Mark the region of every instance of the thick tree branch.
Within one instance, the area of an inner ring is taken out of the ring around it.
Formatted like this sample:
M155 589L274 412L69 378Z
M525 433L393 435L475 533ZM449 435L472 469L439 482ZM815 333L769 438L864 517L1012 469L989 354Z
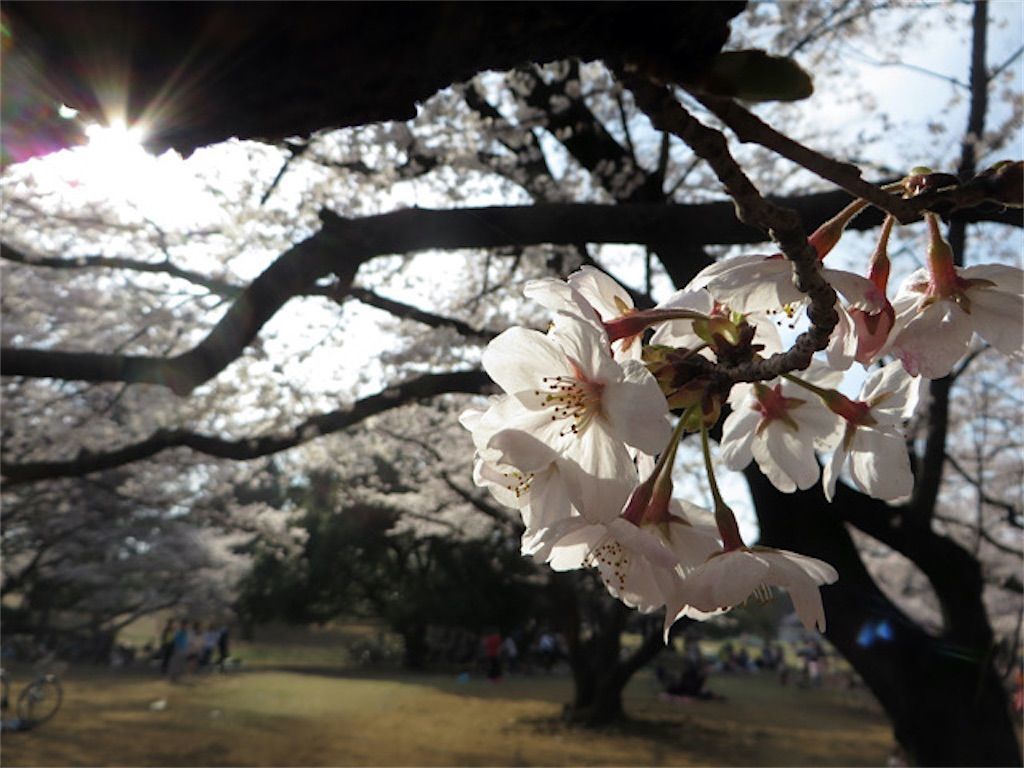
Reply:
M234 440L182 430L161 430L140 442L102 453L81 452L75 459L48 462L0 463L0 473L5 479L4 488L40 480L67 477L77 477L146 459L168 449L184 447L211 457L236 460L248 460L280 452L319 437L346 429L369 417L414 401L449 393L482 393L491 386L489 378L481 371L472 370L435 374L426 374L355 402L349 407L310 417L286 433Z
M183 395L216 375L243 353L262 327L292 296L326 293L314 283L331 272L339 277L331 296L345 295L359 266L378 255L411 252L428 249L487 248L544 244L575 245L582 242L647 244L661 249L667 268L692 274L707 264L691 262L694 243L738 244L764 242L764 230L738 223L733 206L727 202L696 205L628 204L611 206L591 204L550 204L526 207L469 208L449 210L408 209L356 220L343 219L329 212L321 213L324 225L319 232L288 250L237 296L231 308L196 348L171 358L3 347L0 351L0 372L9 376L45 377L69 380L142 382L164 385ZM811 226L829 218L849 200L842 191L779 199ZM851 224L852 229L875 226L882 220L879 212L868 210ZM1012 216L992 219L1020 225L1019 211ZM42 266L57 267L57 259L48 258ZM121 262L117 266L132 268L135 263ZM115 266L97 261L93 266Z
M19 109L4 114L3 145L17 157L69 145L72 122L49 117L48 102L72 104L95 122L104 116L89 74L114 68L131 74L132 90L125 117L132 123L149 112L160 113L147 144L156 153L172 147L186 154L201 146L236 137L277 141L327 128L414 118L417 104L454 82L462 82L485 70L507 70L527 62L549 62L573 56L586 60L637 55L656 62L679 82L701 69L720 49L728 35L728 21L744 8L741 2L659 4L640 12L631 4L615 2L530 5L426 3L397 7L377 4L120 4L106 5L9 3L4 21L20 44L5 53L9 92L35 96ZM131 51L145 52L144 63L119 44L122 38L133 40Z
M565 85L570 81L579 82L579 62L572 59L566 76L551 83L544 82L537 68L518 70L517 75L530 81L532 87L524 98L528 105L545 113L547 129L606 192L619 202L647 202L663 200L663 193L658 179L638 165L630 149L620 145L590 109L581 94L568 91Z

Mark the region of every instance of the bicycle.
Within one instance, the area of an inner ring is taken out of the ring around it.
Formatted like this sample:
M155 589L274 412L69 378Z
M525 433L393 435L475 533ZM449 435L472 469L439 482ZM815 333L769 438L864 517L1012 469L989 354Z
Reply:
M9 720L4 717L0 723L0 730L27 730L42 724L52 718L60 707L63 697L63 690L57 672L44 672L40 671L35 678L23 688L18 696L15 709L16 718ZM0 667L0 707L5 713L10 707L10 681L5 671Z

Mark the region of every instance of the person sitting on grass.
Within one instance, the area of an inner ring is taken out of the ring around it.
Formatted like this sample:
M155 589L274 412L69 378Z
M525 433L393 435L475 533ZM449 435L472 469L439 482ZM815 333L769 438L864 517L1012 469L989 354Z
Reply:
M664 688L663 694L669 697L688 700L693 699L703 700L718 699L723 698L704 688L708 678L707 666L704 662L686 658L681 672L678 678L673 680L670 674L661 666L656 667L655 673L657 678Z

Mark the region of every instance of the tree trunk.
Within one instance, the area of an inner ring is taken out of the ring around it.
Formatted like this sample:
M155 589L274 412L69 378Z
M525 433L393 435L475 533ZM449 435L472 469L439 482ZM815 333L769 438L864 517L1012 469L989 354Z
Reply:
M888 526L887 506L841 486L832 505L826 503L819 488L795 494L781 494L753 467L746 472L760 521L763 543L818 557L834 565L841 576L836 584L821 589L828 623L826 636L859 673L891 718L895 737L915 764L933 766L956 765L987 766L1021 765L1021 755L1006 693L992 663L993 637L982 603L980 565L956 544L928 531L914 531L904 551L930 578L947 615L943 635L931 636L895 606L878 588L863 563L844 523L870 514L879 526ZM905 534L886 534L879 530L879 535L900 546ZM889 632L871 632L883 622Z
M601 585L599 593L584 596L593 602L594 618L589 625L590 635L584 638L584 628L580 609L582 586L573 574L555 574L551 582L563 634L567 642L574 683L574 698L564 709L564 717L569 722L594 727L626 719L621 696L632 675L654 658L664 646L659 632L647 635L640 647L625 659L621 659L621 634L633 612L606 594Z
M428 650L425 625L416 623L409 626L401 627L400 632L404 642L403 665L406 669L416 670L422 670L426 665Z

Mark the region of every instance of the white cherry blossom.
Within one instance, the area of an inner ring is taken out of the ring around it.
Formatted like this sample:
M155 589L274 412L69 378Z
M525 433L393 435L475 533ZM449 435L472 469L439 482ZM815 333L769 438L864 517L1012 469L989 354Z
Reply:
M792 262L779 255L749 255L723 259L702 270L689 284L690 289L705 287L719 301L742 313L761 311L781 312L792 318L807 304L809 298L795 286ZM829 365L838 370L847 370L854 361L858 347L854 323L849 314L849 309L854 308L874 313L882 309L884 297L870 280L850 272L822 267L822 275L845 301L837 301L835 308L840 317L826 350Z
M579 292L597 313L604 324L622 320L637 312L630 294L610 276L590 266L584 266L567 278L568 284ZM619 360L631 359L640 360L642 328L640 332L625 336L612 342L613 355Z
M607 275L587 265L568 277L566 282L551 278L530 281L524 290L526 295L552 311L580 317L607 335L615 360L641 360L643 332L649 327L664 322L674 315L707 312L711 307L710 298L705 294L693 305L679 301L677 296L648 310L636 310L630 293Z
M604 523L593 524L580 517L565 520L548 530L535 554L557 571L572 570L584 567L596 567L609 593L627 605L645 612L656 610L678 591L678 584L686 572L703 562L714 552L720 551L714 526L692 520L687 510L693 511L699 520L701 509L674 499L668 505L668 514L661 523L634 523L624 515Z
M951 273L937 279L926 270L917 270L903 283L893 303L896 317L892 352L901 359L908 373L932 379L946 376L966 352L975 333L1006 356L1021 356L1024 343L1024 272L1014 267L994 264L962 268L950 267Z
M568 490L569 486L559 469L558 455L543 446L534 447L533 453L536 458L530 466L523 469L505 461L503 449L509 436L502 434L505 412L513 403L508 396L491 398L491 408L485 409L469 408L460 415L460 423L471 431L477 450L474 460L473 479L477 486L487 488L499 503L520 511L528 533L542 529L574 513Z
M840 471L848 461L851 479L861 491L873 497L887 501L895 501L909 496L913 489L913 478L903 430L903 421L912 415L918 403L922 378L908 376L899 361L894 361L883 368L873 371L865 381L858 400L852 401L838 395L829 407L843 417L845 424L843 435L823 473L823 486L827 500L832 501Z
M581 318L559 314L549 335L522 328L510 328L491 342L483 356L484 369L511 397L502 414L505 428L529 434L586 477L579 487L580 509L601 506L587 501L609 493L620 493L621 479L635 476L635 468L627 445L651 455L661 452L668 440L667 404L654 378L641 363L629 360L621 365L612 358L604 335ZM548 460L546 453L537 459Z
M773 384L736 384L728 398L733 411L724 422L720 456L723 463L732 470L743 470L753 459L775 487L786 493L811 487L821 476L814 449L831 449L842 434L843 423L840 417L828 409L816 395L787 380L777 381ZM832 388L839 384L843 375L816 362L800 377L818 386Z
M832 566L820 560L788 551L763 547L739 547L725 552L713 554L701 565L689 573L679 584L678 591L668 604L665 622L665 637L674 621L685 616L701 619L710 614L729 610L753 596L763 599L770 597L770 587L776 586L788 590L798 616L806 628L824 631L826 624L819 586L836 582L838 574Z

